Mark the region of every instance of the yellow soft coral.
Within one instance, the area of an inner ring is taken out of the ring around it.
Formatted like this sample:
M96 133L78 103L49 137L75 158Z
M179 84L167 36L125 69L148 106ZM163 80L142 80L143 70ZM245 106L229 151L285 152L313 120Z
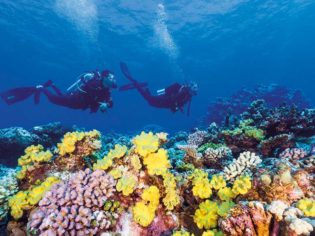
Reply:
M28 192L26 190L25 192L21 191L20 191L9 199L9 206L11 209L11 214L13 217L13 218L17 220L23 216L23 210L29 208L30 206L27 200L28 196Z
M116 169L112 169L109 173L114 179L118 179L118 178L122 177L122 170L121 170L117 168Z
M41 145L31 145L25 149L25 154L18 159L18 165L22 167L20 171L18 172L16 177L19 179L24 179L28 170L29 169L36 164L50 161L53 156L53 154L49 151L44 151L44 147Z
M93 170L106 170L112 166L113 165L113 161L115 158L119 158L123 157L126 153L127 152L127 148L128 147L117 144L116 144L114 149L110 150L108 154L101 159L97 160L97 162L93 164Z
M81 132L75 131L77 132L69 132L65 134L63 138L61 143L57 144L58 150L60 155L63 156L67 154L70 154L74 152L76 148L76 143L84 139L85 138L91 139L95 139L100 137L100 133L98 131L94 130L93 131L87 132Z
M9 205L11 209L11 214L16 220L22 217L23 215L23 211L26 210L35 205L40 201L46 192L50 189L52 185L60 181L59 180L59 179L55 177L47 177L46 180L39 185L32 188L28 191L21 191L9 199Z
M242 176L235 180L235 182L233 184L232 190L236 195L241 194L246 194L251 187L251 178L248 176Z
M103 159L97 160L97 162L93 164L93 170L106 170L113 165L113 159L109 157L105 156Z
M199 207L195 212L194 217L194 221L201 230L203 228L208 229L215 228L217 225L218 216L217 211L218 211L218 207L217 203L209 200L203 201L205 202L200 203Z
M135 152L139 154L143 157L146 157L148 154L153 153L157 151L159 147L159 137L155 135L151 132L147 133L143 132L141 134L135 137L132 141L135 146Z
M144 227L146 227L151 224L155 216L155 212L147 205L144 202L140 201L142 202L137 202L136 205L132 208L133 218L135 222Z
M142 165L140 159L137 155L132 155L130 159L131 165L136 171L139 171L142 167Z
M180 202L180 198L176 190L176 180L174 175L168 171L166 171L166 172L162 174L163 180L163 184L165 188L165 192L166 194L163 200L163 203L167 210L173 210L175 206L177 206Z
M123 175L122 178L119 179L116 186L117 191L122 192L124 196L127 196L131 194L134 190L137 184L137 177L130 173L127 173Z
M110 158L114 159L115 158L119 158L123 157L126 153L127 151L127 147L123 145L124 146L117 144L116 144L114 148L115 149L110 150L107 156Z
M221 188L218 192L218 195L221 200L223 201L227 201L234 198L235 196L235 195L231 188L229 187L223 187L225 188Z
M155 212L159 204L160 193L159 192L158 188L155 186L150 186L150 187L144 190L142 194L142 201L136 203L136 204L132 209L133 215L133 219L139 224L144 227L146 227L151 224L155 216Z
M159 149L157 153L152 153L147 156L144 160L144 164L147 166L148 172L151 175L162 175L167 169L171 167L170 163L168 159L168 154L166 150L164 149Z
M210 184L211 182L211 186L216 190L218 190L222 188L226 187L226 182L223 176L221 175L213 175Z
M208 178L208 174L202 170L196 169L194 171L189 178L192 179L193 188L192 189L193 195L202 199L205 199L210 197L212 193L211 187L212 187Z
M166 193L165 197L163 199L163 203L167 210L173 210L175 206L177 206L180 202L180 198L176 191L174 190L168 190Z
M150 186L150 187L144 190L142 194L142 199L148 203L152 208L156 209L159 204L160 195L159 190L156 186Z
M198 197L202 199L205 199L210 197L212 193L211 186L211 185L208 179L204 178L200 179L198 179L195 183L192 190L194 196Z
M304 199L299 200L297 204L297 208L299 208L302 212L303 210L304 215L308 217L315 217L315 200L313 199L306 198Z

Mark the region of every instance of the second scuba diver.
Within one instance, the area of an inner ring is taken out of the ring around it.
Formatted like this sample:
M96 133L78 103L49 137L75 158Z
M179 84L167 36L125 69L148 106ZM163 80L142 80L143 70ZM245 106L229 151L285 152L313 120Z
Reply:
M98 111L105 112L114 105L111 96L111 89L117 88L116 82L113 74L109 70L105 70L100 73L98 71L86 73L80 76L79 80L74 83L71 87L69 87L66 93L62 93L51 81L46 82L45 84L32 87L25 87L12 89L2 93L0 93L0 97L2 97L6 103L10 105L26 99L29 97L34 95L34 100L36 104L38 104L42 93L46 96L51 103L62 106L74 109L80 109L84 110L89 109L92 114ZM53 91L49 90L50 87Z
M120 65L122 72L125 76L131 83L126 85L119 88L120 91L124 91L132 89L137 89L144 99L152 106L159 108L164 108L169 109L173 112L181 111L182 113L184 110L184 106L188 103L187 111L188 116L190 112L190 106L192 97L196 95L198 88L196 83L192 82L188 84L183 84L175 83L164 89L158 90L156 95L152 95L150 91L147 87L147 83L140 83L133 78L130 73L126 64L122 62Z

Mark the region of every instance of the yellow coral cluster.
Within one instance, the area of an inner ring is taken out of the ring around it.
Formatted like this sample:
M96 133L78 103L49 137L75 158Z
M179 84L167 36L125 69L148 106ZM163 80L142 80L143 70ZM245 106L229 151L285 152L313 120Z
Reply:
M116 187L117 191L122 192L124 196L128 196L129 195L133 192L137 185L137 177L131 173L129 172L125 173L124 174L118 181Z
M73 153L75 151L77 142L81 141L85 138L94 139L98 138L101 136L99 131L95 130L88 132L77 132L79 131L73 132L69 132L65 134L63 138L61 143L57 144L58 150L60 155L62 156Z
M212 192L211 187L212 187L208 178L208 174L202 170L196 168L190 177L192 180L193 187L192 190L194 196L203 199L209 198L211 196Z
M240 176L234 181L232 189L233 193L236 195L242 194L243 195L247 193L251 188L251 178L248 176Z
M163 203L167 210L173 210L180 202L180 198L178 193L177 192L176 187L176 183L175 176L171 173L168 171L166 171L166 172L162 174L163 180L163 184L165 188L165 196L163 199Z
M168 159L168 154L166 150L161 148L155 153L151 153L146 156L148 157L144 157L143 162L146 166L150 175L161 175L167 171L171 166L170 163Z
M217 213L219 208L217 203L213 201L207 200L201 203L200 202L199 208L195 211L194 218L194 222L197 224L198 228L203 229L201 228L208 229L215 228L217 225L218 215Z
M298 208L303 212L305 216L310 217L315 217L315 201L314 199L304 198L306 199L302 199L297 202L297 208Z
M135 137L132 141L135 146L135 152L143 157L146 157L148 154L153 153L157 151L160 145L159 141L159 137L151 132L147 133L143 132L141 132L141 134Z
M59 179L55 177L47 177L46 180L37 186L34 187L27 191L21 191L9 199L9 206L11 209L11 214L13 218L17 220L23 216L23 211L31 208L39 202L42 198L45 193L50 189L52 185L60 181L59 180Z
M49 150L45 151L43 146L41 145L31 145L25 149L25 154L18 159L18 165L22 167L22 168L17 174L17 178L20 179L24 179L26 176L27 170L35 164L40 163L46 162L50 161L53 156L53 155Z
M147 133L143 132L132 140L135 146L135 152L139 154L142 157L143 163L146 167L150 176L162 176L163 180L163 184L165 188L165 195L163 199L163 203L167 210L173 210L175 206L179 205L180 199L176 189L176 181L174 175L168 170L171 166L169 159L167 150L160 148L160 144L166 140L166 134L162 133L154 135L153 133Z
M102 170L106 170L113 165L113 161L115 158L119 158L124 157L127 151L127 147L122 145L116 144L114 149L110 150L108 154L107 155L102 158L104 159L97 160L97 161L93 166L93 170L98 170L96 169Z
M150 186L150 187L144 190L142 194L142 201L136 203L134 207L132 208L133 218L137 223L144 227L146 227L151 224L155 216L155 212L159 204L160 194L159 189L155 186Z

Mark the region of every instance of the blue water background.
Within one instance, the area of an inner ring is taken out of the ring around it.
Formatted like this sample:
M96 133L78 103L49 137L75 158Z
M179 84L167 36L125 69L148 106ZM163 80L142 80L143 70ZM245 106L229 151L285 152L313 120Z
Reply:
M43 96L40 105L34 106L32 99L12 106L0 101L0 128L15 126L29 127L54 121L107 131L113 130L121 132L136 131L149 124L160 125L170 132L195 126L206 112L207 104L217 96L228 96L242 87L252 87L256 84L277 83L288 87L301 89L310 101L315 101L315 1L301 0L247 0L192 0L159 1L149 0L16 0L0 0L0 91L15 87L40 84L50 79L63 90L73 83L80 73L91 70L107 68L115 72L119 85L127 82L119 70L119 62L124 61L128 64L133 75L139 80L148 82L153 91L177 81L181 82L195 80L199 85L199 95L193 99L190 117L183 114L172 114L171 112L150 107L136 91L121 93L117 91L113 92L114 106L107 114L90 114L86 111L76 111L50 104Z

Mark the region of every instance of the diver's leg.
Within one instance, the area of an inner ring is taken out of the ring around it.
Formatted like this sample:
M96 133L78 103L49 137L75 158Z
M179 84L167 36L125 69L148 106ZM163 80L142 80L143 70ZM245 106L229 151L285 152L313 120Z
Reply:
M58 105L65 106L69 106L69 97L68 95L64 95L54 94L47 89L45 88L41 89L41 90L46 96L51 103Z

